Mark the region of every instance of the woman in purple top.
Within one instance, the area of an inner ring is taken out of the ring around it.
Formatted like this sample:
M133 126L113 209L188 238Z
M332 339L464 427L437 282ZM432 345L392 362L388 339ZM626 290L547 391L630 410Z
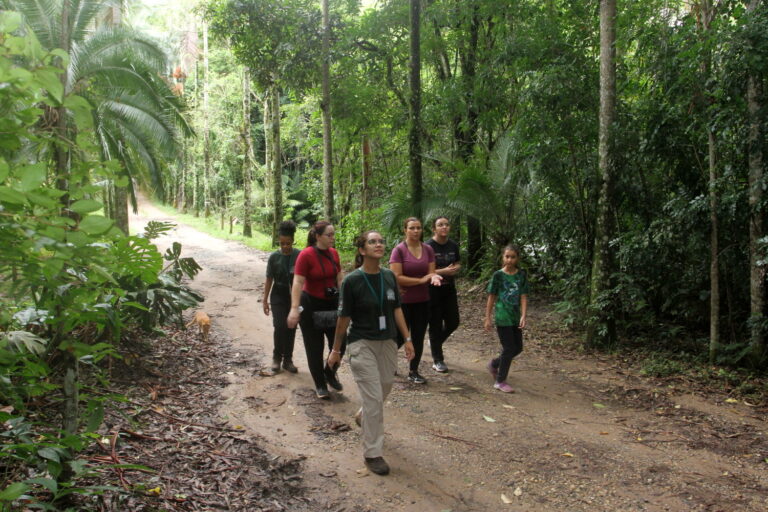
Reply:
M402 310L411 335L415 355L410 361L409 381L418 384L423 384L427 381L419 374L418 369L424 346L424 340L429 318L429 301L430 297L429 286L440 286L442 279L435 271L435 257L433 249L421 241L423 232L421 221L414 217L410 217L404 222L405 240L393 249L389 260L390 268L396 276L398 285L402 290L401 298Z

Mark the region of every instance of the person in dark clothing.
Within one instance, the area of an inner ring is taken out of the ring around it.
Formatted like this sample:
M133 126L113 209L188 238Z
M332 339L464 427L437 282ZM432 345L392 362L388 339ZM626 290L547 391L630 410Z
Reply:
M288 327L287 322L291 301L291 289L295 263L300 252L293 247L296 224L292 221L288 220L281 223L278 229L279 250L271 254L267 263L266 280L264 289L263 306L264 314L268 316L272 313L274 331L273 338L274 344L272 362L272 371L279 372L281 367L290 373L297 373L297 369L293 362L293 354L296 329Z
M455 277L461 269L459 246L452 240L448 238L451 226L448 218L444 216L439 216L432 222L433 237L425 243L433 249L435 256L435 272L443 278L441 286L429 286L430 296L429 333L430 345L433 361L432 367L435 371L443 373L448 371L444 358L443 349L443 344L459 325L459 311Z
M338 296L343 277L338 253L333 247L335 240L335 227L327 221L317 221L309 232L307 246L297 258L291 296L291 307L287 321L289 327L300 326L304 343L309 369L315 385L317 398L329 400L328 384L337 391L344 389L337 377L335 368L324 365L325 337L329 351L332 347L337 318ZM345 345L340 348L343 354Z
M390 257L390 268L397 278L397 283L402 290L402 311L412 338L415 353L414 358L410 360L408 380L416 384L425 384L426 380L418 371L420 359L423 352L424 340L427 328L429 316L429 286L440 286L443 278L435 273L435 259L433 249L421 241L423 231L421 222L418 218L410 217L404 222L405 240L393 248Z

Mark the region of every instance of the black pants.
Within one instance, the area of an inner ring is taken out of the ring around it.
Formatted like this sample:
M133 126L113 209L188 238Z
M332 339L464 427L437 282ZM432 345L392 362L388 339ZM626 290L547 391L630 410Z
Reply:
M334 300L327 301L313 297L303 291L301 299L303 310L300 316L299 325L301 329L309 369L316 388L327 388L325 373L325 359L324 355L325 345L324 337L327 341L328 350L332 350L335 333L335 326L327 329L317 329L314 325L312 315L313 311L332 310L336 311L338 302ZM344 341L340 349L342 358L346 347L346 341Z
M499 357L493 359L491 364L499 370L495 381L500 383L506 381L511 363L514 358L521 353L523 348L522 331L518 326L497 326L498 335L502 346L502 350Z
M429 319L429 301L416 303L402 304L401 306L413 343L415 354L414 358L410 362L410 372L417 372L423 352L425 336Z
M273 336L274 347L273 350L273 361L292 361L295 339L296 329L290 329L287 325L287 319L290 309L290 302L286 303L280 302L272 302L271 307L274 331Z
M430 302L429 331L431 353L434 361L444 361L443 344L447 339L457 328L459 324L459 311L457 294L455 286L452 284L439 287L430 287Z

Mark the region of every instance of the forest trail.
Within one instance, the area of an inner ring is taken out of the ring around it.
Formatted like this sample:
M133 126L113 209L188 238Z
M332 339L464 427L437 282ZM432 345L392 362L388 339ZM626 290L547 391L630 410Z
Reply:
M387 478L365 471L358 432L352 417L358 406L357 390L345 360L340 370L344 394L333 393L332 401L316 400L299 333L294 354L299 373L268 374L272 343L271 319L263 314L261 305L267 253L213 238L182 224L156 242L162 249L174 241L182 242L184 255L194 257L204 269L191 284L207 298L201 307L213 318L211 344L230 343L240 357L232 362L220 416L264 439L265 450L282 456L305 457L303 478L311 497L327 511L367 511L450 512L499 510L522 511L767 511L768 507L768 428L765 411L742 403L725 403L725 397L700 397L673 380L662 386L640 378L606 358L584 356L558 346L569 335L534 292L531 297L524 351L514 363L509 381L517 392L508 396L494 390L484 364L499 350L496 336L482 332L483 290L462 296L462 325L446 345L446 361L451 371L444 375L433 373L428 349L422 363L427 386L411 385L403 378L406 366L401 350L398 376L385 410L386 431L385 456L393 470ZM144 201L130 223L140 231L148 220L173 220Z

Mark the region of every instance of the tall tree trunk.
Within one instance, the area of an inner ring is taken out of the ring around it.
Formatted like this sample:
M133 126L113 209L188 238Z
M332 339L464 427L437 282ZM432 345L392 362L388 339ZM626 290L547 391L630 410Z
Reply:
M272 165L272 122L271 114L272 94L270 88L264 93L263 110L263 122L265 150L265 182L264 207L270 209L272 204L272 197L269 192L273 190L272 182L273 178Z
M211 161L210 148L209 125L209 70L208 47L208 25L204 21L203 28L203 57L204 67L203 90L203 148L204 160L203 183L203 195L205 218L210 217L210 204L211 200L210 195Z
M719 268L719 224L717 211L718 207L718 198L716 186L718 179L716 145L715 134L708 129L709 191L710 223L710 329L709 362L714 363L719 352L720 340L720 303Z
M323 212L325 219L332 222L335 213L334 202L332 152L332 141L330 93L330 35L329 12L329 0L322 0L322 53L323 57L322 68L322 101L321 105L322 111L323 135L323 185L324 205Z
M182 141L182 150L180 155L179 178L176 201L176 209L185 214L186 208L186 201L187 163L187 145L185 141Z
M410 0L410 104L410 111L409 154L413 213L416 217L421 218L423 205L423 185L421 149L421 82L420 78L421 66L420 41L420 0Z
M58 352L62 356L64 375L62 385L64 399L62 405L62 430L68 434L74 434L78 431L79 417L79 397L78 388L79 374L78 361L70 351L62 350ZM58 115L56 125L56 134L63 143L54 145L54 156L56 164L56 184L58 189L64 192L60 199L63 208L68 208L70 203L69 191L70 181L70 165L71 153L65 142L71 137L65 107L60 107L56 109ZM70 54L70 2L63 2L61 14L61 34L59 45L66 53ZM62 481L70 481L73 475L73 471L69 464L65 464L62 473L59 477ZM66 85L68 76L65 66L64 71L60 76L61 83ZM70 215L70 211L65 211L63 215Z
M719 179L717 156L717 143L714 132L707 127L708 155L708 193L710 214L710 337L708 355L710 363L714 363L718 354L720 346L720 290L719 267L719 231L717 183ZM697 23L701 38L706 40L714 15L714 8L712 0L701 0L698 5L698 14ZM699 67L706 83L712 75L712 68L711 57L709 52ZM710 90L705 90L705 109L713 102L714 98ZM705 116L709 114L705 111Z
M747 86L747 102L749 117L748 149L749 155L749 223L750 247L750 342L751 350L750 359L753 366L761 365L766 355L766 347L764 329L765 291L766 265L760 263L760 241L765 235L762 206L764 172L762 123L763 119L761 101L763 89L762 77L756 70L750 70ZM761 0L751 0L747 9L752 15L761 5Z
M115 205L114 203L113 219L115 223L115 226L122 230L127 235L129 235L129 198L128 185L124 186L115 186L114 195ZM123 175L130 179L126 172L123 172Z
M480 23L477 3L473 1L471 6L472 14L470 18L470 22L467 41L463 45L460 54L464 103L464 118L454 127L459 156L464 165L468 163L472 157L479 127L478 119L477 104L475 96L475 86L477 62L477 52ZM468 252L467 265L469 276L478 276L483 249L482 228L480 219L467 215L467 246Z
M371 188L370 184L371 174L371 157L372 159L370 140L367 134L363 133L361 145L362 153L362 182L361 205L361 210L366 213L370 207L370 196Z
M276 244L278 239L277 234L277 229L283 218L282 189L282 172L280 138L280 95L278 85L273 85L271 90L272 98L271 110L272 144L271 154L272 158L273 176L273 202L274 206L273 239L273 243Z
M243 92L243 122L242 135L244 144L243 175L244 206L243 211L243 235L247 237L252 237L252 204L251 200L252 190L252 171L254 159L251 129L251 107L250 68L244 66L242 82Z
M616 342L615 305L613 299L606 302L601 300L612 288L613 259L610 249L610 241L613 236L613 226L611 215L614 199L615 163L614 150L616 107L616 73L615 52L616 30L616 0L600 0L600 97L599 142L598 148L600 183L596 224L596 235L592 269L590 293L590 308L593 319L588 326L587 341L591 345L599 344L609 346Z

